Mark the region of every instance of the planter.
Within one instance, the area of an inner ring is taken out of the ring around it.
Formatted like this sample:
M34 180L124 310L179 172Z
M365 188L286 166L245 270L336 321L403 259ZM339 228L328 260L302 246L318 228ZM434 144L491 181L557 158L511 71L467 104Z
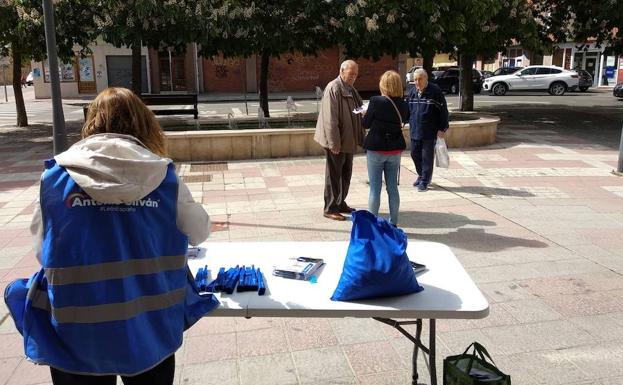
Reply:
M313 140L315 128L296 128L284 129L275 129L217 130L195 131L166 131L168 149L170 157L177 161L218 161L293 157L316 156L324 154L324 150ZM471 120L454 120L450 122L450 127L446 134L446 142L450 148L476 147L493 144L495 140L499 118L491 116L478 116L470 114ZM410 144L408 124L403 131L407 143Z

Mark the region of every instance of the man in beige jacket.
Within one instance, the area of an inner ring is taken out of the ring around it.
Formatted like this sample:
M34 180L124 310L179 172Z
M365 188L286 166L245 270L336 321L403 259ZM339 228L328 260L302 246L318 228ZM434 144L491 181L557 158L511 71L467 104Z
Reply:
M363 142L364 133L361 114L352 113L354 109L362 106L362 100L354 86L355 81L358 75L358 64L350 59L341 63L339 76L326 86L319 112L314 138L325 150L326 158L324 201L324 216L330 219L342 221L346 219L342 214L354 211L345 201L349 188L352 174L353 156L357 149Z

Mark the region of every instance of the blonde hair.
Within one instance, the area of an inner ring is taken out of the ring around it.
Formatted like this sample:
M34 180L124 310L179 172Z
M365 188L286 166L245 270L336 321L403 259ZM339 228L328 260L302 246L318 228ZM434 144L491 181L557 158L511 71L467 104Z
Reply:
M151 110L149 110L139 97L126 88L110 87L101 92L89 106L87 117L81 132L83 139L92 135L104 133L112 133L130 135L138 139L152 152L161 156L166 156L165 135L159 123Z
M391 97L403 97L403 88L401 78L399 74L396 71L390 70L382 74L379 83L379 88L382 94Z

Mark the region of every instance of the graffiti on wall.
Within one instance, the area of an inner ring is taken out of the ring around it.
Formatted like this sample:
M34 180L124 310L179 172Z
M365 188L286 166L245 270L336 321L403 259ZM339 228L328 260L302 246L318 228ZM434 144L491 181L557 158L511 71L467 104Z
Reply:
M312 90L317 86L323 87L337 75L338 59L338 53L336 49L320 51L317 56L305 56L300 53L291 53L284 55L279 59L272 58L269 67L269 90L274 91L299 90Z

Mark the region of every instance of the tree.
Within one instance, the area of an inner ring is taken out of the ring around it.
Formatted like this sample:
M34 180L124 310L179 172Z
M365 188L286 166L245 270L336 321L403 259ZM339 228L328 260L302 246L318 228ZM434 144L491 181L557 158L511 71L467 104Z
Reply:
M132 91L140 96L142 83L141 58L141 47L146 46L157 49L164 47L172 48L176 52L183 52L186 48L187 43L192 42L193 24L197 22L195 11L199 9L195 0L103 0L94 4L98 10L95 20L99 35L107 42L118 48L125 45L132 50Z
M329 47L333 44L329 17L331 6L330 2L324 1L287 0L280 1L262 0L251 2L239 0L205 0L200 2L203 19L197 21L198 29L195 37L201 47L200 51L203 56L210 56L221 54L226 57L248 57L254 54L260 55L260 106L264 112L265 117L269 117L268 98L268 70L270 57L278 57L284 53L297 51L307 55L313 55L320 49Z
M11 56L12 60L13 82L13 87L16 104L17 120L17 126L23 127L28 125L28 121L23 98L21 82L21 69L23 64L31 60L42 61L47 56L46 49L42 4L41 0L0 0L0 56ZM93 9L89 0L60 0L55 3L55 23L57 47L59 58L66 62L72 60L75 55L74 46L87 47L89 42L93 39L94 30L92 20ZM79 48L79 55L88 53L86 48Z
M569 41L583 42L593 38L599 46L604 43L609 44L615 52L623 53L623 7L620 1L614 0L597 1L585 0L534 0L533 5L533 15L539 21L541 38L545 43L554 44Z
M431 76L434 54L440 50L444 27L439 21L442 14L447 11L444 1L426 0L420 1L380 0L358 1L345 1L337 2L338 18L342 31L339 35L348 55L354 57L363 57L376 59L385 54L396 56L401 53L408 53L411 57L422 56L425 68Z
M446 51L455 50L459 58L461 69L461 111L473 111L472 69L474 61L477 56L492 57L508 46L520 42L526 48L535 48L538 44L538 36L536 22L532 15L531 1L527 0L450 0L449 7L452 11L443 21L447 35L447 39L444 47Z
M406 52L412 56L421 55L424 60L424 68L430 73L432 66L432 58L436 52L448 52L460 57L462 72L462 110L473 110L472 68L474 59L477 55L492 56L518 38L528 43L536 39L536 24L532 18L528 0L421 0L417 1L381 0L352 0L341 2L344 9L342 16L344 32L342 36L344 44L349 54L376 58L383 54L396 55L401 52Z

